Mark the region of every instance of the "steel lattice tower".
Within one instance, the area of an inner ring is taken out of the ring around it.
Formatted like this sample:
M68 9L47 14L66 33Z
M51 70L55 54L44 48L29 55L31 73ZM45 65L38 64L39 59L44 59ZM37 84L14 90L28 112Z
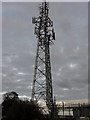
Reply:
M32 93L32 100L35 100L37 103L38 101L43 99L45 102L48 108L50 114L52 115L53 113L53 97L52 80L51 70L50 55L50 47L49 45L53 43L55 39L55 33L53 27L53 20L52 22L48 15L49 13L49 9L48 4L47 2L43 2L40 6L39 8L40 12L40 13L39 17L35 18L34 16L32 19L32 23L35 24L35 29L34 33L38 39L37 50L36 56L35 67L33 82Z

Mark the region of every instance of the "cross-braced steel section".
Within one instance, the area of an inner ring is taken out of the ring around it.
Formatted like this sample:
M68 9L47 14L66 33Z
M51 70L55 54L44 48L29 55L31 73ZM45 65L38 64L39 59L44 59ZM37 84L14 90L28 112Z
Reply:
M50 49L49 45L53 43L55 39L55 33L53 27L53 20L52 22L48 15L49 13L48 3L44 2L40 5L40 8L39 6L40 13L39 17L35 18L34 16L32 19L32 23L35 24L35 29L34 33L38 39L37 49L35 65L34 77L33 81L32 96L32 100L36 100L38 102L39 100L43 100L45 101L47 106L50 113L52 114L53 108L53 97L52 80L51 70L50 55Z

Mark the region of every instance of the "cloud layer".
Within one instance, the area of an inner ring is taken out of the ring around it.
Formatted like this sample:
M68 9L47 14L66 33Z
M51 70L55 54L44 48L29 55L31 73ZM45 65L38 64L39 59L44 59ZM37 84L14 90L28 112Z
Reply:
M51 56L52 72L53 80L54 94L57 98L58 100L73 99L84 99L88 97L88 3L50 3L50 16L54 23L54 26L56 34L56 39L54 45L52 45L51 50ZM3 27L2 32L2 41L3 65L2 63L3 69L3 78L2 82L3 87L3 91L7 91L14 90L20 94L21 95L23 95L30 96L31 94L32 83L34 70L35 56L36 52L37 40L34 36L34 27L31 22L32 17L35 16L37 17L39 14L38 7L38 3L3 3L3 12L2 16L3 24L2 22Z

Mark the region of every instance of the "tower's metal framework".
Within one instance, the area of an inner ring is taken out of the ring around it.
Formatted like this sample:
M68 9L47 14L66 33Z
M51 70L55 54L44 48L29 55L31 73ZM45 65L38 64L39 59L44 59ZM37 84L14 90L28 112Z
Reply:
M40 13L39 17L35 18L34 16L32 19L32 23L35 24L35 29L34 33L38 39L37 50L36 56L35 67L33 82L32 93L32 100L36 100L38 102L39 100L43 100L45 101L49 111L52 116L53 112L53 97L52 80L51 70L50 55L50 47L49 45L53 43L55 39L55 33L53 27L53 20L52 22L48 15L49 13L49 9L48 4L47 2L43 2L40 6L39 8L40 12Z

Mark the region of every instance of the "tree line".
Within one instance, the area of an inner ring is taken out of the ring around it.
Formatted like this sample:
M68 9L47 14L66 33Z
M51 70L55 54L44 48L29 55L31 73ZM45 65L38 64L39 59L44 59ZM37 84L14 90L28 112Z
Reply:
M49 120L49 119L48 115L43 114L43 112L41 108L40 108L38 104L32 101L27 100L23 100L19 99L18 94L16 92L12 91L12 92L5 93L3 97L2 108L2 119L0 120Z

